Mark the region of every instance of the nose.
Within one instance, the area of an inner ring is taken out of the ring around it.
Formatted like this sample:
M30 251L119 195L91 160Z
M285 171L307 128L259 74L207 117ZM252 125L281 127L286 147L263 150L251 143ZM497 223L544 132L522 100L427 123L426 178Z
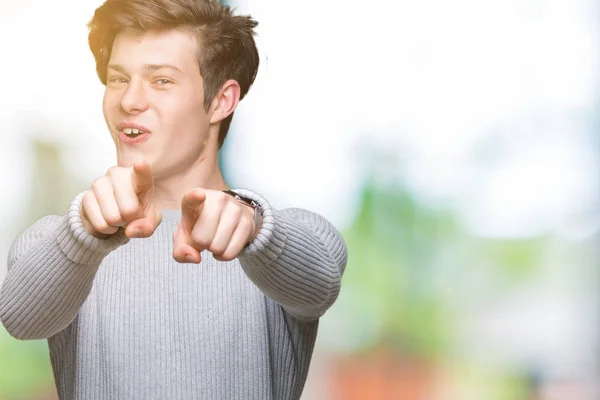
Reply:
M121 106L124 111L131 114L135 114L140 113L144 111L148 108L148 103L143 82L139 81L136 82L132 80L129 84L127 88L123 93L121 100Z

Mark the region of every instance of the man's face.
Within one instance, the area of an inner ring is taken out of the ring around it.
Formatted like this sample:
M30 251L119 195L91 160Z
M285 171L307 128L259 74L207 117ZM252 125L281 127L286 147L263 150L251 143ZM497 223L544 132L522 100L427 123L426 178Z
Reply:
M117 149L117 161L119 166L129 166L138 161L146 161L152 165L155 177L160 178L185 170L199 160L207 139L210 118L205 110L203 82L196 59L197 41L191 34L174 30L165 32L149 32L142 34L121 33L115 38L107 72L107 81L103 104L104 116Z

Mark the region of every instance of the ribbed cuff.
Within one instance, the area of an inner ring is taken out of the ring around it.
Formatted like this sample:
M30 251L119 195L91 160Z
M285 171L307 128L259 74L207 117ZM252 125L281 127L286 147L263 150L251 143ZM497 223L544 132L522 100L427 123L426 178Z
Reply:
M80 264L93 264L98 263L112 251L124 244L130 239L126 237L123 229L120 229L114 234L105 239L96 238L88 233L84 228L80 212L82 200L85 192L81 192L72 201L63 222L59 228L57 234L57 241L61 249L68 258L73 261Z
M255 266L268 266L275 262L279 257L285 246L287 239L285 229L281 226L277 226L273 209L264 197L247 189L235 189L236 192L257 202L263 208L263 217L261 227L255 239L246 246L239 255L247 264Z

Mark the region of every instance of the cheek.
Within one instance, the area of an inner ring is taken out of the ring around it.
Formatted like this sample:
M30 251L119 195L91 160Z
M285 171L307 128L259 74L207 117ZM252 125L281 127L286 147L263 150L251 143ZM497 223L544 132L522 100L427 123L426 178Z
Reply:
M191 138L201 136L203 132L208 130L208 119L202 103L188 96L186 97L171 98L163 102L159 112L165 126L169 130L173 136Z
M115 101L114 96L110 96L110 95L105 93L103 97L102 105L103 113L106 120L109 116L114 113L115 107Z
M105 95L103 98L102 105L102 109L104 118L107 124L110 126L110 115L111 117L110 109L107 97Z

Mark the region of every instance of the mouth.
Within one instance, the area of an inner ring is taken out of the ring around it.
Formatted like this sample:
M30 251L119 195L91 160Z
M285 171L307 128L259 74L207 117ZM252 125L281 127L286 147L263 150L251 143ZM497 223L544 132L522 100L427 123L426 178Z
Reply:
M143 126L135 124L129 123L119 123L116 128L119 132L120 136L124 141L128 142L134 139L140 139L145 136L150 136L150 131Z
M147 132L134 128L126 128L122 130L122 131L125 135L131 138L134 138L139 136Z

